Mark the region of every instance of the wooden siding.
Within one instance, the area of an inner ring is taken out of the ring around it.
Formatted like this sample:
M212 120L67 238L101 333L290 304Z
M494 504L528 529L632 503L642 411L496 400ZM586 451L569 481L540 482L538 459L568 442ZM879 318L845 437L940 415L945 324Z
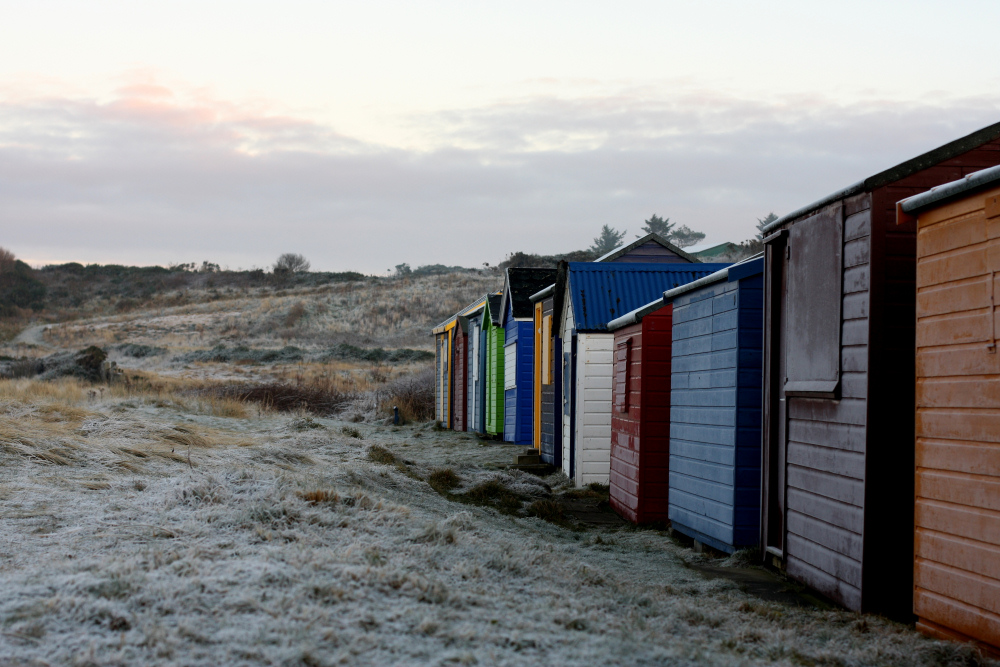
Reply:
M479 433L485 433L486 401L485 397L486 377L486 333L482 326L481 317L476 323L474 343L475 363L471 364L470 371L473 375L474 382L473 405L471 413L473 417L472 430Z
M540 455L543 461L552 465L560 465L562 454L560 446L562 440L561 429L557 428L561 414L562 390L562 354L561 343L554 325L549 335L554 339L550 342L542 339L541 345L551 344L553 351L550 362L552 366L551 383L541 383L540 411L541 412ZM542 302L542 316L551 318L553 314L553 298L549 297Z
M459 327L455 327L454 356L452 378L453 387L452 410L452 420L451 429L462 431L466 430L466 400L467 378L466 374L467 358L467 350L468 334Z
M919 628L932 635L976 640L1000 652L1000 357L994 344L998 328L996 304L1000 299L1000 217L986 218L985 199L1000 195L1000 189L975 193L920 214L917 235L915 490L915 559L913 602Z
M466 371L467 383L466 408L466 431L483 433L481 425L482 415L482 390L481 369L482 365L481 344L481 333L480 322L478 318L472 318L469 322Z
M759 536L761 411L763 338L763 277L759 274L738 281L715 283L674 299L670 414L669 517L673 528L716 548L730 553L741 547L756 544Z
M448 425L449 390L450 348L449 343L450 331L435 335L436 348L435 353L435 420L446 426Z
M818 590L849 609L859 610L861 606L861 576L864 497L864 460L867 407L869 284L869 259L871 242L870 201L869 195L860 195L845 204L838 200L828 207L843 215L842 275L832 279L842 282L840 400L796 397L786 397L786 512L785 561L788 574ZM794 345L795 332L789 332L785 344Z
M562 446L561 469L572 481L575 477L575 444L573 431L574 423L574 379L573 348L576 341L575 322L567 285L559 331L564 343L561 366L562 374L562 403L560 411L561 417Z
M768 335L766 447L768 486L763 495L768 507L762 512L769 526L780 525L780 536L769 528L762 534L766 545L783 555L789 577L810 585L850 609L907 619L912 613L912 569L898 565L913 558L914 439L913 430L916 282L914 224L895 226L896 201L1000 162L1000 141L996 141L877 189L833 202L826 207L843 206L842 308L839 400L783 396L785 350L796 343L796 333L786 328L787 260L769 250L768 296L779 301L768 305L768 319L775 332ZM785 229L808 216L784 224ZM950 351L938 358L945 364Z
M688 263L689 261L654 241L648 241L625 254L610 261L617 263L662 263L683 262Z
M487 434L496 435L502 434L504 413L504 329L487 322L486 339L486 377L485 430Z
M531 446L533 438L532 432L534 411L533 400L534 365L533 324L529 321L516 321L509 312L505 328L504 366L504 424L503 433L504 441Z
M614 335L610 333L577 334L576 405L574 418L575 468L574 480L578 487L590 483L607 484L609 480L610 466L611 416L613 366L612 362Z
M543 338L542 331L544 321L542 312L543 308L541 302L535 302L532 309L533 315L533 334L532 338L534 351L534 373L532 386L533 402L532 443L536 450L541 451L541 400L543 373L542 374L543 353L542 342Z
M625 518L636 523L666 522L668 518L668 480L672 305L667 305L659 310L646 315L640 323L615 331L615 401L613 405L610 484L610 502L613 509ZM631 337L631 351L627 353L622 344Z

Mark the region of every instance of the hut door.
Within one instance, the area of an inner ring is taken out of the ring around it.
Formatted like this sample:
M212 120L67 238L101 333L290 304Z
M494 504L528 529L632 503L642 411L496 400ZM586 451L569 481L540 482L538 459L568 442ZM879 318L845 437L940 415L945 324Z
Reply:
M785 487L787 428L787 400L784 391L786 373L785 362L787 271L787 230L782 230L766 238L765 295L765 346L764 357L765 377L763 415L763 441L761 525L761 543L765 558L769 554L783 558L786 516Z

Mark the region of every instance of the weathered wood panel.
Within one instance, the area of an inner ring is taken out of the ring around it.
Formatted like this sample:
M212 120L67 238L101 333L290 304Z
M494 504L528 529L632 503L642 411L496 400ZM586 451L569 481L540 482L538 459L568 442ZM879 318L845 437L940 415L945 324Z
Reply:
M633 249L629 252L613 260L615 263L661 263L682 262L686 263L690 261L680 256L656 242L650 241Z

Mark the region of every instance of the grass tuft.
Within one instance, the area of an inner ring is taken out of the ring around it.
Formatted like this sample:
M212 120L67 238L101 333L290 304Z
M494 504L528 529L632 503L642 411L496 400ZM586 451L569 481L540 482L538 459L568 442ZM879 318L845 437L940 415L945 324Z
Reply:
M450 468L434 470L428 477L428 482L432 488L440 493L444 493L452 490L460 486L461 481L458 475Z
M379 445L372 445L368 451L368 459L374 463L386 465L396 465L398 461L395 455L386 448Z
M497 480L488 480L473 487L463 494L459 494L454 497L476 505L491 507L507 514L515 514L522 508L523 496L512 491Z

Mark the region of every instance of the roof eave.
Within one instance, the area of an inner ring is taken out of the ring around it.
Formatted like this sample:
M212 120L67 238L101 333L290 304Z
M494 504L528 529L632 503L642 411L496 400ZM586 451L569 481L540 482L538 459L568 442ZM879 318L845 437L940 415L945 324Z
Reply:
M901 201L899 205L903 212L910 215L916 215L930 207L940 204L950 199L984 188L1000 185L1000 164L968 175L961 179L947 183Z
M936 148L865 179L786 215L771 223L760 232L767 235L781 226L821 208L839 199L867 191L871 191L902 179L997 139L1000 138L1000 123L996 123Z

